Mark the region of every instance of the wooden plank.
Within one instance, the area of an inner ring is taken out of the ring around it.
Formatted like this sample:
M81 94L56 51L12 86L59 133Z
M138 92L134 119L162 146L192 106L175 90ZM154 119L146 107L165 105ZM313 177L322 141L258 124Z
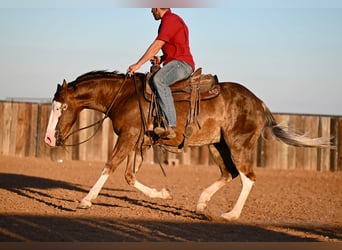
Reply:
M38 122L37 120L38 125L37 132L38 132L37 139L37 146L38 144L36 155L40 158L51 159L51 148L45 143L44 138L50 114L51 108L51 104L41 104L39 105L38 114Z
M91 138L89 141L84 144L85 149L86 153L84 160L87 160L96 159L98 154L100 153L98 148L94 149L95 143L95 138ZM94 111L90 110L85 110L86 114L87 114L86 119L85 126L87 126L93 123L95 119L94 120L95 115ZM87 139L94 135L95 128L93 127L89 127L91 128L86 129L86 138L84 139Z
M272 166L272 162L270 161L270 157L272 154L272 152L270 152L270 140L272 140L272 136L269 128L264 131L263 137L264 145L263 163L264 163L263 167L268 168L271 166Z
M167 152L167 164L172 166L179 165L179 159L177 159L177 154L169 152Z
M91 146L93 143L93 141L89 141L85 143L84 143L79 146L80 148L80 160L86 161L92 158L93 158L93 154L94 152L90 150ZM80 128L88 126L91 122L93 113L92 114L91 110L83 110L80 118ZM87 140L91 134L93 130L93 128L89 128L80 132L80 140L83 141Z
M278 142L277 146L278 152L276 152L274 153L278 155L278 160L277 164L278 168L283 169L288 169L289 167L288 154L288 150L289 146L286 144L282 142ZM289 116L284 114L280 115L276 115L278 121L280 125L287 127L289 122Z
M297 152L297 148L292 146L289 146L288 149L288 169L295 169L297 166L296 158ZM290 127L292 128L295 121L294 122L295 117L293 115L289 115L288 125L287 125L289 129ZM291 133L291 128L290 131Z
M102 125L96 125L96 126L89 128L89 132L88 137L92 137L87 146L88 146L88 159L86 160L104 161L106 159L101 155L104 153L102 147L102 142L103 134ZM102 114L96 111L91 111L87 126L93 124L98 121L102 118Z
M30 110L29 125L29 133L30 143L26 145L25 154L25 156L34 157L36 156L37 144L37 139L38 131L37 133L38 121L38 104L36 103L32 104L31 104Z
M257 146L255 152L256 150L256 166L259 167L265 167L265 161L264 157L265 151L265 140L263 136L264 136L262 133L258 139Z
M259 141L258 139L254 147L254 148L251 153L251 161L252 167L256 167L257 166L258 150L257 152L258 148L258 145ZM207 165L210 165L210 155L208 146L207 145L208 154L207 159L208 157L207 161Z
M148 149L147 149L144 156L144 163L149 164L154 164L153 158L154 160L154 154L153 156L154 152L152 147Z
M101 149L101 154L100 161L105 161L105 163L108 159L108 154L110 142L109 141L109 134L113 133L110 129L111 126L110 119L109 120L108 118L103 121L100 132L99 141ZM104 118L104 114L101 114L100 118ZM151 154L150 152L150 154L153 159L153 153Z
M107 161L108 145L109 145L108 138L109 131L108 127L109 125L106 118L106 120L103 121L100 129L99 134L97 137L98 142L101 149L100 161L104 161L105 162ZM104 116L104 114L100 113L99 119L102 119Z
M153 147L154 153L154 162L157 164L161 163L162 164L168 163L167 162L166 152L164 152L160 147L156 146Z
M87 125L87 122L88 114L87 110L84 110L80 112L79 119L79 124L78 122L79 127L77 127L77 129L81 128ZM78 160L85 160L87 156L86 157L87 152L87 148L83 144L77 147L79 147L79 156ZM87 130L83 130L78 133L79 139L78 143L79 142L86 140L87 136Z
M209 151L208 146L201 146L199 149L199 164L202 165L208 166L209 164Z
M109 124L108 125L108 142L107 157L107 161L111 159L112 154L114 146L117 140L117 136L114 132L113 130L112 121L110 119L106 119L105 123ZM152 148L153 159L152 159L154 163L154 154L155 154L153 149Z
M335 170L338 171L342 171L342 118L339 118L338 121L338 132L336 136L337 137L336 141L337 151L337 165Z
M64 146L61 147L64 148L64 156L63 156L65 160L79 160L78 155L78 147L79 149L78 142L78 134L73 132L76 128L78 123L77 119L75 122L68 133L67 132L68 137L66 141ZM73 133L73 134L70 135L70 133Z
M330 150L330 171L336 171L338 167L338 157L339 145L338 141L339 127L339 122L338 118L334 117L333 116L330 120L330 136L331 134L333 144L338 148Z
M301 115L296 115L292 116L292 117L290 125L289 123L290 131L291 132L300 134L304 134L304 117ZM295 168L303 169L305 167L304 156L304 151L305 149L301 147L297 147L295 150Z
M8 103L4 103L3 112L3 117L4 115L2 126L3 133L2 148L2 154L5 155L10 155L11 135L11 131L12 123L13 115L12 117L13 103L11 102L6 102Z
M270 130L271 129L266 129L264 134L265 140L265 144L264 159L265 167L270 168L276 169L279 168L279 144L282 143L275 139Z
M17 103L18 106L17 119L16 137L15 144L15 156L21 157L30 156L34 157L36 155L35 150L36 152L37 120L38 105L33 103Z
M5 112L5 107L6 103L1 101L0 102L0 155L3 155L4 151L3 153L4 144L5 130L4 126L5 115L4 110Z
M30 143L29 132L28 130L29 126L29 120L30 104L22 103L16 103L17 107L17 119L16 124L17 124L15 133L16 135L16 139L11 143L15 143L14 155L20 157L24 157L25 155L25 149L26 143Z
M304 133L309 137L314 138L318 137L319 133L318 131L319 123L319 117L317 116L304 116ZM304 169L312 170L316 170L317 168L317 149L315 148L305 148L304 151Z
M75 132L74 134L73 132L78 130L81 126L79 119L78 118L72 126L68 134L73 133L66 141L65 144L70 146L65 146L66 149L64 153L66 155L64 156L66 160L82 160L79 158L79 154L80 146L78 143L81 142L80 133L82 132Z
M11 114L9 115L13 116L11 118L10 136L9 155L11 156L15 156L16 146L17 139L18 121L18 103L13 102L12 105L11 110Z
M191 147L185 147L184 149L184 153L182 155L182 160L180 164L187 165L191 165Z
M321 171L329 171L330 169L330 149L321 149L321 157L320 161ZM321 133L323 137L330 137L330 130L331 118L329 117L322 117L321 120L322 127L322 131Z
M92 156L90 157L96 161L106 161L106 152L107 154L106 145L107 143L104 144L103 141L105 140L106 134L107 131L103 128L103 124L100 124L92 128L91 134L90 136L94 135L95 136L91 139L92 145L90 145L92 148ZM92 121L88 124L92 124L102 119L104 115L101 113L93 110ZM93 134L96 133L95 135Z
M80 160L80 147L78 144L80 141L80 134L78 133L74 133L70 138L69 140L70 144L76 145L71 147L70 148L70 154L67 156L72 160ZM71 130L71 131L75 131L75 130L80 128L80 119L77 119Z
M199 151L200 147L198 146L195 146L191 147L191 164L194 165L198 165L199 163L200 153Z

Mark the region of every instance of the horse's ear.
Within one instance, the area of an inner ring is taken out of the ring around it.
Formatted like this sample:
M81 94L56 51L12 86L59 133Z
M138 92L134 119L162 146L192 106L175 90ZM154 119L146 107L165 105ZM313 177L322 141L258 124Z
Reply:
M63 86L62 86L64 89L67 88L67 83L65 79L63 81Z
M67 83L65 79L64 78L63 83L62 85L58 84L57 85L57 90L54 98L56 99L58 95L59 97L63 91L67 89Z
M56 92L60 92L62 88L62 85L58 84L57 83L57 88Z

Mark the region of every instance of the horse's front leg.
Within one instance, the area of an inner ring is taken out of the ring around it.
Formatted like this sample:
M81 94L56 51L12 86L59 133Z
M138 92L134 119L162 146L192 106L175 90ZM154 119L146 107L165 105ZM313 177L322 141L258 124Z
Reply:
M143 159L143 155L147 148L145 146L142 151L138 150L137 151L133 151L129 154L126 168L125 177L126 180L129 185L133 186L147 196L151 198L172 199L172 195L170 191L164 188L159 191L155 188L151 188L143 184L136 179L136 174L139 170L142 165Z
M92 203L90 202L94 199L96 199L103 186L107 180L109 176L109 168L106 166L105 166L99 178L92 188L91 188L89 192L80 202L78 206L78 208L86 209L91 207Z
M78 208L83 208L85 209L91 207L92 203L90 202L97 197L108 178L111 172L112 174L116 169L123 161L128 155L130 151L134 148L134 144L132 143L127 143L131 141L135 142L133 140L129 140L124 136L120 136L118 139L116 144L113 150L112 156L110 161L107 162L99 178L92 188L90 190L88 194L81 200L79 206L78 204Z

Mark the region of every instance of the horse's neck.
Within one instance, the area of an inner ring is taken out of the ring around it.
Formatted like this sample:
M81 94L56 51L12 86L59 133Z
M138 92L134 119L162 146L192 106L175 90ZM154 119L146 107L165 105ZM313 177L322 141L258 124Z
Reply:
M123 92L127 93L129 89L133 89L133 85L131 84L130 80L125 81L124 79L118 78L114 78L111 80L105 79L90 80L83 82L79 87L79 92L77 98L82 108L91 109L104 113L106 113L109 108L114 106L112 106L114 101L115 103L119 98L123 98L119 92ZM124 84L126 85L122 86L124 82Z
M110 104L113 95L115 95L118 83L109 84L108 81L94 80L89 80L91 81L86 81L79 85L78 93L76 97L78 101L80 106L84 109L92 109L104 113L106 112Z

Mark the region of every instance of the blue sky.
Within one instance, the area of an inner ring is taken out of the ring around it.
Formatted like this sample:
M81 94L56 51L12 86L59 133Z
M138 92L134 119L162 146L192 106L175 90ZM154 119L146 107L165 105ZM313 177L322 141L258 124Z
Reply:
M221 81L233 81L243 84L264 101L273 112L283 112L342 115L342 28L342 9L338 1L283 1L247 1L237 4L233 1L223 4L217 0L211 3L214 8L209 8L205 1L200 1L199 8L173 8L174 12L182 16L189 26L191 38L191 49L198 67L202 67L204 72L216 74ZM95 7L94 1L75 1L51 3L47 1L8 1L0 0L0 99L15 97L32 98L52 98L57 85L64 79L71 81L81 74L93 70L118 70L123 72L140 57L147 47L155 38L159 22L154 21L149 8L132 8L133 4L129 1L113 4L113 1L100 0ZM150 68L147 64L138 71L145 72Z

